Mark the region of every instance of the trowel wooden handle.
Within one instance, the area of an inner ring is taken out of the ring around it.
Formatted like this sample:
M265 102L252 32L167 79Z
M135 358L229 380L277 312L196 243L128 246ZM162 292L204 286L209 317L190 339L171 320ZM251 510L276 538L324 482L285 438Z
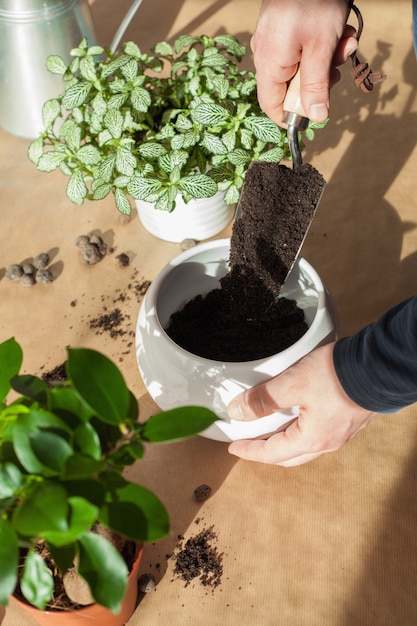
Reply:
M300 92L300 69L298 68L297 72L291 80L289 84L283 106L285 116L283 121L289 125L295 126L302 130L306 128L308 124L308 118L302 106Z

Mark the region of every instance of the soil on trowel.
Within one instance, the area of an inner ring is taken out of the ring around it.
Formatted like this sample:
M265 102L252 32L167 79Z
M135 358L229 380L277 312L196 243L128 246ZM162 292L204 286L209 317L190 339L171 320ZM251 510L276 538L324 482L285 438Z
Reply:
M204 296L198 296L186 304L182 310L173 314L166 332L176 343L193 354L220 361L238 362L263 358L281 351L296 342L307 330L303 310L298 307L295 301L279 296L280 292L299 250L324 187L324 179L310 164L304 164L295 170L274 163L254 162L248 169L240 202L240 217L235 221L232 232L228 274L220 280L220 288L213 290Z

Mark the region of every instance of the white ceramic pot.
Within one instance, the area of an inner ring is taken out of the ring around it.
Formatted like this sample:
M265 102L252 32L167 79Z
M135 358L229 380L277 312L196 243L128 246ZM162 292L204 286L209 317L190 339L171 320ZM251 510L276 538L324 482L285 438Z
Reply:
M136 200L136 204L139 217L144 227L153 235L163 240L173 242L180 242L187 238L200 241L214 236L221 232L230 222L233 216L234 209L225 203L223 193L219 192L212 197L191 200L186 204L179 193L177 197L175 209L171 212L156 209L152 203Z
M198 245L180 254L164 267L152 283L141 305L136 328L136 347L138 364L146 388L159 407L164 410L186 405L197 405L209 407L221 418L202 434L208 438L223 441L257 437L273 432L293 419L298 413L297 407L250 422L230 421L225 408L232 398L245 389L260 383L280 373L315 348L336 339L337 317L331 297L317 273L305 259L298 259L284 287L282 295L295 300L304 311L309 329L296 343L281 352L263 359L245 362L221 362L199 357L183 349L170 339L164 330L172 314L198 294L204 294L220 286L219 279L228 272L230 239L219 239Z

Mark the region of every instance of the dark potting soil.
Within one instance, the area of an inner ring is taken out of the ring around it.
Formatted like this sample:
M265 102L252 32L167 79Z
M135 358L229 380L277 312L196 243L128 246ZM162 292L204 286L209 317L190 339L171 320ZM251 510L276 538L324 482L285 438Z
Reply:
M324 179L310 164L303 164L295 171L279 164L255 161L248 169L240 202L241 217L235 221L232 232L228 274L220 280L221 286L204 296L198 296L186 304L182 310L172 314L166 333L179 345L193 354L220 361L238 362L263 358L281 351L296 342L307 330L303 312L294 301L278 296L301 245L324 187Z

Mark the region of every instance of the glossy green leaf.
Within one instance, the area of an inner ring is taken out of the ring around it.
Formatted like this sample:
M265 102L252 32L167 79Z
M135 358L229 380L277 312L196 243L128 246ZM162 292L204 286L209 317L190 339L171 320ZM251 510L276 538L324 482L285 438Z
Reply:
M61 485L51 482L45 481L36 485L32 490L29 496L24 499L14 513L13 520L14 526L17 532L26 537L40 537L45 535L49 531L68 532L68 514L69 510L66 491Z
M17 537L13 528L9 521L0 518L0 605L7 605L9 597L13 592L17 581L18 551L18 542Z
M79 563L78 570L80 574L88 583L92 594L95 600L100 604L108 608L115 613L119 612L121 603L126 590L128 573L128 569L124 560L119 553L107 540L100 536L92 533L85 533L79 540Z
M135 483L130 483L116 472L108 472L102 474L100 478L107 488L105 500L99 514L100 521L124 536L136 541L155 541L165 536L169 530L169 519L165 508L158 498L149 490Z
M30 375L20 375L12 378L11 380L12 388L19 393L26 396L34 401L44 404L46 403L48 395L48 387L44 381L37 377Z
M21 590L25 598L38 609L43 610L51 597L54 585L52 576L44 560L40 555L32 550L26 557L22 577L20 583Z
M22 474L19 468L14 464L10 462L6 462L4 463L0 463L0 500L3 500L7 498L13 497L16 491L21 488L22 482Z
M97 520L98 508L93 505L86 499L78 497L70 497L68 500L69 510L68 525L66 531L56 531L52 530L44 532L43 535L47 542L59 547L74 542L84 533L88 531Z
M74 431L73 441L74 449L82 454L89 456L97 461L100 459L102 451L99 437L97 432L90 423L84 423L76 427Z
M204 407L192 406L187 406L169 410L150 417L143 426L142 435L144 440L156 443L162 443L180 440L195 435L209 427L218 417L214 412Z
M82 454L74 454L67 459L65 466L65 468L62 473L65 479L82 479L98 473L104 468L104 462L103 462Z
M10 380L18 374L23 360L23 353L21 348L14 338L10 338L0 344L0 361L1 365L0 374L0 402L3 402L8 394L11 388Z
M120 424L126 417L130 403L130 393L120 371L114 363L102 354L89 349L69 349L67 367L71 381L79 394L105 422L112 424Z

